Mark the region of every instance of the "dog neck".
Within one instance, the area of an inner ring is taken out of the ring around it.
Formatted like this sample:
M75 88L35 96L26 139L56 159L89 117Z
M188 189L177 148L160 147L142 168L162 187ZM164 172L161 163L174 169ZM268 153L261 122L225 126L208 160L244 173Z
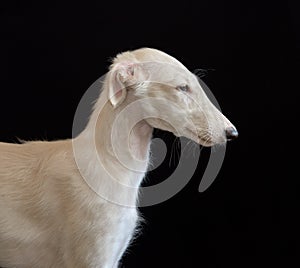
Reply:
M104 93L99 98L86 129L74 140L73 145L76 161L82 176L92 189L106 199L113 199L109 201L128 206L135 206L138 194L138 189L144 177L148 167L149 159L150 146L153 129L144 119L138 120L141 113L139 106L134 104L134 99L129 96L123 104L115 109L105 98Z

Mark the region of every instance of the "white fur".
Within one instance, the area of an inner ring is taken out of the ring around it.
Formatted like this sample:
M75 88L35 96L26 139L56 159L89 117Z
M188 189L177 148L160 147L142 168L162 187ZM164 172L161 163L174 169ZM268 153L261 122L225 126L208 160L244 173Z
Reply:
M223 130L231 124L208 100L195 77L177 60L160 51L147 48L121 54L116 57L104 83L102 92L96 104L87 127L78 137L72 140L49 142L29 142L21 145L0 143L0 266L32 268L39 267L68 267L72 268L87 267L113 268L118 266L119 261L129 244L138 223L138 214L136 208L138 197L138 188L147 170L149 159L149 151L153 127L171 131L176 135L183 135L207 146L227 141ZM182 84L189 84L191 92L181 92L176 87ZM126 114L123 109L133 104ZM139 117L143 119L135 124Z

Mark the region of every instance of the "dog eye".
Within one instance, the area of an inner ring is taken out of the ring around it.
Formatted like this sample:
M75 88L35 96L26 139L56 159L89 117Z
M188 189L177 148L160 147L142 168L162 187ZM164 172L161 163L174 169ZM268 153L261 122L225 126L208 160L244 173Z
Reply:
M177 89L184 92L188 92L190 90L188 85L180 85L182 86L177 86Z

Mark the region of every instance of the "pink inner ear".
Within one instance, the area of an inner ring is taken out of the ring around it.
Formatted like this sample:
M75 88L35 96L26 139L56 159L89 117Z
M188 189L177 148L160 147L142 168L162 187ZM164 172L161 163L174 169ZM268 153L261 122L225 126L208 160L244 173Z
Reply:
M134 63L124 62L115 65L112 70L110 84L111 82L110 92L110 96L111 100L114 105L118 104L121 101L123 101L123 99L126 95L126 86L134 83L135 82L134 73Z
M118 63L116 66L116 70L118 70L118 71L121 76L123 80L127 80L134 76L134 63L128 62L121 62L123 63Z
M128 65L128 69L127 70L129 71L127 71L129 75L134 76L134 66L135 65L132 64Z

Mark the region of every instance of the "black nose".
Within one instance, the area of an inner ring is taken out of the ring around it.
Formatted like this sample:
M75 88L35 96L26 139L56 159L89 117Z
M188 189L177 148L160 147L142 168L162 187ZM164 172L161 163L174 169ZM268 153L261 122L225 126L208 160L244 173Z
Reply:
M238 131L233 127L227 127L225 131L227 140L232 140L237 138L238 136Z

